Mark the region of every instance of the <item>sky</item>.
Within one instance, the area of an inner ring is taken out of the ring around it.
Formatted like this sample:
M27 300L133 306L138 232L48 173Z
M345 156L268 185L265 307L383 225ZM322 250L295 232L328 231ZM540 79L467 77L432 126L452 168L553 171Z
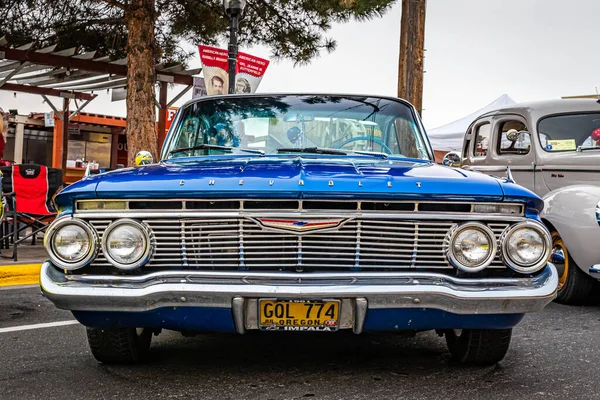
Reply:
M594 94L600 85L600 46L598 40L600 0L428 0L426 13L424 90L422 115L426 128L434 128L464 117L504 94L519 102L550 99L570 95ZM401 1L397 1L384 17L366 21L334 25L327 35L336 39L338 46L334 52L322 55L306 66L294 67L290 61L271 62L257 92L325 92L397 96L397 80L401 10ZM39 96L0 91L0 105L4 110L17 109L20 113L51 111ZM104 91L85 108L86 112L125 116L125 101L111 102L109 94ZM266 46L240 49L263 58L269 58L270 52ZM189 61L189 68L201 66L197 55ZM183 87L177 85L168 97L172 98ZM190 92L175 104L179 105L191 98ZM58 105L61 99L51 98Z

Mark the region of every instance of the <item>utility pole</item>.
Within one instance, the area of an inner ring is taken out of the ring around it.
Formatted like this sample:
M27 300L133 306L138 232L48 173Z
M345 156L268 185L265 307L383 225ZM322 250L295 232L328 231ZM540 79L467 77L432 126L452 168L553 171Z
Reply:
M420 114L422 110L423 84L423 73L425 19L426 9L426 0L402 0L402 9L399 65L398 76L398 97L402 98L412 103L417 109Z

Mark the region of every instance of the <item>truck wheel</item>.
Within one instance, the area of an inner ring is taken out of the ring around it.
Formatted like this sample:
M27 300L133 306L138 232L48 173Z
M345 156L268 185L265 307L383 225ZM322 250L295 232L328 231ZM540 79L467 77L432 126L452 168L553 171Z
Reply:
M88 341L92 354L98 361L108 364L128 364L137 363L146 359L148 355L153 332L149 329L137 328L87 328L87 333Z
M556 266L559 276L559 281L556 302L571 305L582 305L589 301L596 286L595 280L587 275L579 268L570 255L567 248L562 239L557 231L552 230L552 249L550 261Z
M462 330L451 330L445 332L446 342L453 359L461 363L466 364L491 365L501 361L505 356L508 350L512 333L512 329L464 329Z

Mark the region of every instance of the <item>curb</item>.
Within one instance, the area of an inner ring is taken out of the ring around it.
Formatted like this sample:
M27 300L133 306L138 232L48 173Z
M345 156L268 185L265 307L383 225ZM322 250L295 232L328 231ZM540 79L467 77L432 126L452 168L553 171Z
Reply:
M5 286L28 285L39 283L39 277L41 266L41 264L19 264L21 265L0 266L0 287Z

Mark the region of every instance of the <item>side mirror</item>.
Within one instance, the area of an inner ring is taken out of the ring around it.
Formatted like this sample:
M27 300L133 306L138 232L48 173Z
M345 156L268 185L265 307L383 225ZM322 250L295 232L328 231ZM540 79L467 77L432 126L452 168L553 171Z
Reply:
M515 129L509 129L506 134L506 137L508 141L514 142L518 140L521 134L521 132L520 132Z
M442 161L442 164L446 166L456 167L460 167L461 159L459 154L455 152L450 152L446 154L445 155Z
M150 152L146 151L141 151L136 154L135 161L135 165L138 166L148 165L153 163L154 162L153 157Z

